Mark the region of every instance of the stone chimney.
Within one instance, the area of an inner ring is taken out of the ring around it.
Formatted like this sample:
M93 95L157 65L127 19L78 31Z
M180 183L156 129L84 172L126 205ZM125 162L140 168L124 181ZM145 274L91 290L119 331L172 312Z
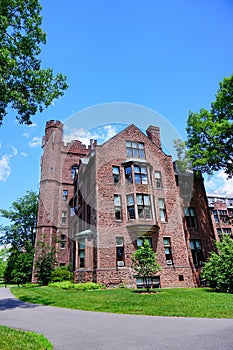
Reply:
M149 126L146 131L148 138L160 149L162 149L161 145L160 134L160 128L156 126Z

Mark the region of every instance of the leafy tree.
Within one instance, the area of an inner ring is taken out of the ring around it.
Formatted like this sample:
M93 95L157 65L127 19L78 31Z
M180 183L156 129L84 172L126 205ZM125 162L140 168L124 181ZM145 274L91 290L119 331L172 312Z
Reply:
M221 242L216 242L216 246L219 252L211 252L210 257L206 263L202 270L201 277L205 279L209 282L210 286L220 292L226 292L233 293L233 240L227 235L223 235Z
M1 247L3 248L0 248L0 279L3 279L7 263L7 261L9 254L9 249L5 247Z
M38 203L38 195L32 191L27 191L25 196L12 203L10 210L0 209L1 216L9 220L10 220L10 225L1 228L0 244L10 244L9 252L10 254L7 261L7 265L5 273L5 278L7 282L24 283L31 280L31 279L35 241L37 217Z
M146 238L144 238L142 242L142 245L132 254L131 258L132 262L132 266L136 273L137 278L138 277L142 277L147 290L148 291L149 291L150 285L149 279L155 275L157 271L161 270L161 268L160 264L158 264L156 259L156 255L153 250L150 246L150 244Z
M205 109L201 109L199 113L190 112L189 115L187 125L187 133L188 137L187 144L194 169L210 174L221 169L231 178L233 174L233 115L233 74L229 78L224 78L222 82L220 82L215 101L212 103L209 111Z
M49 281L50 283L52 279L52 272L54 271L54 267L57 261L56 260L56 253L54 247L51 247L44 245L43 246L41 253L36 262L35 267L37 271L37 280L40 285L48 285Z
M40 14L41 6L38 0L1 0L0 5L0 126L7 113L7 107L9 106L18 112L16 118L20 123L30 124L32 123L30 118L38 112L49 106L53 100L63 95L63 91L68 88L66 81L66 77L59 73L53 77L53 72L51 68L45 69L41 69L41 61L39 57L41 50L41 44L46 44L46 33L41 29L42 17Z
M174 147L176 151L177 155L177 159L175 162L176 171L179 173L184 174L188 173L193 170L192 169L191 161L189 155L189 153L187 149L185 141L179 140L181 139L178 139L174 140Z

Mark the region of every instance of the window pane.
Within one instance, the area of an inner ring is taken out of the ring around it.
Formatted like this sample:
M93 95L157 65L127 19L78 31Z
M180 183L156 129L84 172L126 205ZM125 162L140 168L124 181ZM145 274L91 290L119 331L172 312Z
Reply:
M148 195L144 195L144 204L146 205L150 205L149 196Z
M142 143L138 143L138 148L140 149L144 149L144 144Z
M148 183L147 179L147 175L142 175L142 184L147 184Z
M132 195L128 195L127 198L127 203L130 207L130 205L134 205L134 196Z
M194 250L195 249L194 242L192 239L190 242L190 246L191 250Z
M141 183L141 179L140 174L135 174L135 182L136 184L140 184Z
M157 200L159 201L159 207L161 208L165 208L165 204L164 199L159 198L161 199Z
M121 206L121 199L120 195L114 195L114 205L117 206Z
M155 178L157 179L161 179L161 173L157 171L155 171Z
M169 247L165 247L165 254L170 254L170 248Z
M119 175L119 167L113 166L113 174L118 175Z
M169 245L170 247L170 239L168 238L163 238L163 241L164 245Z
M134 148L138 148L138 143L136 142L132 142L132 147Z
M134 166L134 170L136 173L140 173L140 167L138 166Z
M132 172L131 167L131 166L127 167L125 169L125 174L130 174Z
M137 194L136 198L137 196L137 204L141 204L142 206L143 202L143 196L139 194Z
M139 154L140 158L145 158L145 154L144 150L139 150Z

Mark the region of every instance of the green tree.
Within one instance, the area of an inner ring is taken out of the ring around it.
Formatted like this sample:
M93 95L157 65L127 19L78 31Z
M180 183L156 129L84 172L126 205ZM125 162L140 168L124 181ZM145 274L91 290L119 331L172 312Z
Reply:
M189 153L187 149L185 141L179 140L181 139L177 139L172 143L174 143L174 147L176 151L177 155L177 159L175 162L175 167L177 172L182 174L186 174L192 171L191 159L190 158Z
M38 204L38 195L33 191L27 191L25 196L12 203L10 210L0 209L1 218L2 217L10 221L10 225L1 228L0 244L10 244L9 252L10 254L7 261L7 265L5 275L6 282L12 281L16 283L24 283L31 280L36 231Z
M42 17L40 14L41 6L38 0L1 0L0 5L0 126L7 113L7 107L13 108L17 113L16 118L20 123L31 124L31 117L51 104L53 100L63 95L64 90L68 88L66 81L66 77L61 74L53 75L52 69L41 69L41 61L39 57L41 50L41 44L46 44L46 33L41 29Z
M4 274L6 269L8 256L9 256L9 249L5 247L1 247L3 248L0 248L0 280L4 278Z
M223 79L217 92L215 100L211 105L210 110L201 109L199 113L190 112L187 123L187 144L194 169L210 174L221 169L231 178L233 174L233 92L233 74L229 77Z
M55 264L57 263L56 256L56 252L54 247L50 247L45 244L44 243L40 254L35 264L35 267L37 271L37 278L38 284L43 285L48 285L48 283L52 281L52 272L53 272L55 268Z
M150 280L161 268L160 264L158 264L156 259L156 255L152 248L151 249L150 244L146 238L145 237L142 241L142 245L133 253L131 257L132 263L132 267L136 273L136 276L139 277L143 278L144 283L146 287L147 291L149 291L150 285Z
M201 277L209 282L210 286L220 292L224 292L233 293L233 240L227 235L223 235L220 242L216 242L217 252L211 252L210 257L203 268L201 273Z

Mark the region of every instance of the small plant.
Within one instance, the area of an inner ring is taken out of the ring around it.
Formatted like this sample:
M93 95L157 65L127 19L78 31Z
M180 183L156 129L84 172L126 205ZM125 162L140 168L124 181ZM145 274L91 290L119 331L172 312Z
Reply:
M99 289L103 289L103 286L99 284L97 284L93 282L87 282L85 283L80 283L74 284L74 286L75 290L80 291L95 290Z
M51 274L51 281L54 282L71 281L73 277L73 275L71 271L70 270L69 266L61 266L54 269Z
M79 283L75 284L70 281L61 281L63 282L58 282L50 283L49 286L63 290L69 290L84 291L101 289L105 288L101 285L93 282Z

